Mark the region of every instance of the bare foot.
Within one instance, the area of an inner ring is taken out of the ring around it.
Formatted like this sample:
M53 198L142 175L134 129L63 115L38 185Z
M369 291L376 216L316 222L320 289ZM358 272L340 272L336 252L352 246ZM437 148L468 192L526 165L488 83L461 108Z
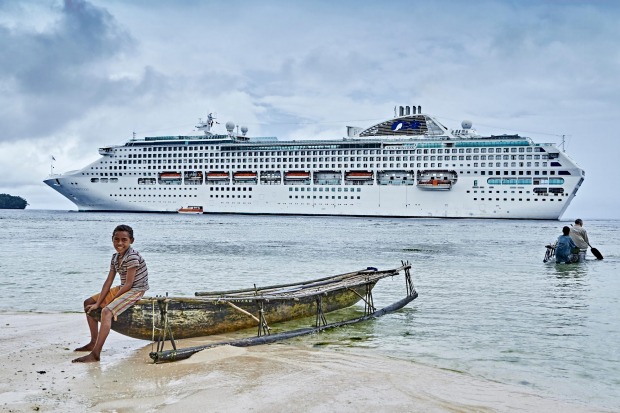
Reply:
M89 353L88 355L81 357L72 360L72 363L84 363L97 362L101 359L93 353Z
M81 351L92 351L92 350L94 347L94 343L90 343L88 344L83 346L75 349L74 351L80 352Z

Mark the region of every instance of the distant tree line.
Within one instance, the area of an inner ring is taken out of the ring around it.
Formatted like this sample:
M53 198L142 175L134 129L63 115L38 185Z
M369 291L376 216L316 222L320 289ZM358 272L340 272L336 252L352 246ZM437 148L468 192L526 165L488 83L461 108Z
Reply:
M12 196L8 194L0 194L0 209L25 209L28 204L26 200L21 197L17 196Z

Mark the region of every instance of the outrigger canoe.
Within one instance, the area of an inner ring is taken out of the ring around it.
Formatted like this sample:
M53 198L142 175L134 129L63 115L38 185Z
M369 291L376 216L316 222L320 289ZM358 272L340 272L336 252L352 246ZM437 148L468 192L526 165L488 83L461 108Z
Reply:
M407 296L412 300L417 296L409 275L410 264L404 262L401 267L382 271L372 268L303 282L237 290L209 292L196 292L194 297L144 297L112 322L112 330L133 338L148 340L155 340L162 331L175 339L198 337L226 333L252 327L259 327L259 337L262 332L269 335L269 325L280 322L316 315L318 324L326 324L324 314L354 305L362 299L365 303L365 313L370 314L375 311L371 292L376 283L381 279L394 276L405 270L407 287ZM99 320L100 310L90 314Z
M555 261L555 254L556 246L557 242L553 244L549 244L545 246L546 250L543 262L546 263L553 260ZM591 247L590 251L594 255L597 260L603 260L603 256L597 248ZM584 262L579 260L579 258L574 254L572 260L571 258L571 263Z

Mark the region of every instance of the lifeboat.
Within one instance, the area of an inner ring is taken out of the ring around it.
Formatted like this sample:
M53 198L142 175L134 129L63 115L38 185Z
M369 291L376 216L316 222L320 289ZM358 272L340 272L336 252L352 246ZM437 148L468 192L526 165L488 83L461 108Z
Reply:
M160 179L179 179L181 178L181 174L180 173L172 172L164 172L160 173Z
M417 182L416 186L421 189L430 190L450 190L455 183L457 182L458 178L456 171L450 170L428 170L418 172Z
M248 171L245 171L241 172L235 172L232 177L237 181L257 180L257 174L256 172Z
M181 207L177 212L183 214L202 214L203 212L203 207L201 206L189 206L185 207Z
M424 189L439 190L447 190L451 189L452 185L452 181L448 179L430 179L428 180L421 180L417 182L417 187Z
M207 175L207 179L210 180L228 180L229 178L229 173L227 172L208 172Z
M292 180L305 180L309 179L310 175L310 172L304 171L290 171L285 173L285 179Z
M372 180L373 178L373 172L371 171L350 171L345 173L345 180Z

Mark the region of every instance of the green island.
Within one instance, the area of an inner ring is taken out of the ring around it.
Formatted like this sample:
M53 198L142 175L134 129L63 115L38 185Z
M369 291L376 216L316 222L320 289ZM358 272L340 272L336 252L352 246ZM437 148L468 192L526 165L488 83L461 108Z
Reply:
M13 196L8 194L0 194L0 209L25 209L28 204L26 200L21 197L17 196Z

